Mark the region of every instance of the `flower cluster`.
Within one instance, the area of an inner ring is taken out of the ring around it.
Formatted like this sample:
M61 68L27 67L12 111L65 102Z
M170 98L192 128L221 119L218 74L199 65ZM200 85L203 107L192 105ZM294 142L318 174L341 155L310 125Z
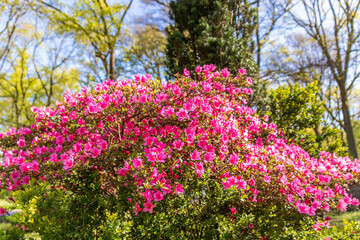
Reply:
M301 213L309 215L316 215L333 207L345 211L349 205L358 205L359 201L347 193L346 186L359 178L360 162L346 157L338 157L334 154L322 152L320 158L313 158L297 145L289 144L275 124L268 122L267 116L260 118L255 111L247 106L247 96L252 93L252 80L246 77L246 70L241 68L235 77L226 68L218 72L213 64L196 68L197 76L194 80L185 72L184 76L177 75L175 81L161 82L151 79L150 75L136 75L134 79L114 81L108 79L91 90L86 87L76 93L65 92L64 102L57 102L55 107L31 107L35 115L35 124L29 128L13 129L0 135L3 158L0 168L0 187L10 190L19 189L31 180L57 182L83 169L99 171L103 174L103 189L108 194L119 195L125 187L131 192L129 203L133 205L135 214L156 211L157 202L176 197L192 191L190 183L206 176L222 185L225 190L237 192L245 200L235 204L257 206L261 202L280 202ZM228 214L238 212L234 204ZM0 208L0 214L5 213Z

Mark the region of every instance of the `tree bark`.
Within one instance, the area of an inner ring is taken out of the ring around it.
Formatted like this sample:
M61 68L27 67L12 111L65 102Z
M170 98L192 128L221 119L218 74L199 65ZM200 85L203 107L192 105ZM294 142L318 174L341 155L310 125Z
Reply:
M349 150L350 155L355 158L358 158L358 154L357 147L353 130L350 113L346 88L344 81L342 84L339 84L342 106L342 111L344 122L345 129Z
M110 56L109 76L107 77L112 80L116 80L115 77L116 79L115 72L115 65L116 61L115 54L115 50L113 49L111 49Z

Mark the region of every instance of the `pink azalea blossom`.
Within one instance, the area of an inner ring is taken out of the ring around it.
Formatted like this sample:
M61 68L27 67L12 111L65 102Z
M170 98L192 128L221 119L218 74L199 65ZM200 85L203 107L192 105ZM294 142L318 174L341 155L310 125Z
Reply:
M245 180L241 179L239 181L238 179L237 185L237 189L246 189L247 184Z
M25 139L22 137L17 141L18 146L21 147L25 147L26 145Z
M238 154L237 156L234 152L230 157L229 162L231 163L229 164L236 165L238 163L239 159Z
M136 168L138 168L142 166L142 159L140 157L136 157L138 158L133 159L132 164L133 162L133 167Z
M238 70L240 75L245 75L246 73L246 69L242 68Z
M206 153L204 156L204 162L213 162L214 156L214 154L212 153Z
M177 140L173 142L173 147L179 150L181 150L184 145L184 144L181 140Z
M143 212L147 212L147 211L151 213L153 213L153 208L156 206L152 204L151 201L148 201L142 205L144 206Z
M230 209L233 215L234 214L238 212L235 207L234 207L230 208Z
M195 168L196 166L195 173L201 175L205 172L204 171L203 162L198 162L200 163L195 163Z
M186 109L180 108L178 112L176 112L176 116L178 116L179 121L183 121L184 120L189 119L189 117L188 113Z
M139 215L137 214L143 210L139 207L138 202L137 201L134 207L135 209L134 208L135 215Z
M199 152L195 149L190 155L191 159L194 160L201 160L200 155L201 157L201 152Z
M195 69L196 72L199 73L202 71L202 67L201 66L197 66Z
M175 192L179 195L181 195L184 191L183 185L179 184L178 183L175 189Z
M0 216L3 216L6 212L7 211L3 208L0 208Z
M163 196L160 191L158 191L154 194L154 198L155 202L160 201L163 199Z

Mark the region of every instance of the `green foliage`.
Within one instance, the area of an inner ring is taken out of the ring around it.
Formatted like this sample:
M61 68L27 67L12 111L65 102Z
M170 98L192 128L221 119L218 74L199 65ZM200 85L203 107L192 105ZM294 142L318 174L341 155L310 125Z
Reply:
M253 49L251 37L255 27L256 14L254 9L245 1L238 5L236 1L212 0L201 0L199 1L187 0L170 2L170 16L173 22L166 30L168 35L166 54L167 55L166 64L170 76L178 72L182 72L184 68L192 71L197 65L212 64L216 65L218 69L227 67L233 73L242 67L246 68L249 72L255 73L255 65L252 57L253 53Z
M7 229L3 231L0 230L0 240L25 240L25 231L18 225L14 225L16 226L11 226Z
M46 15L52 23L55 32L62 34L72 34L80 46L85 47L85 52L92 52L86 55L90 58L84 58L85 63L98 75L100 74L101 79L105 78L116 79L119 75L121 70L116 64L118 56L122 53L122 44L125 39L126 33L124 22L124 18L133 1L130 1L126 4L110 2L103 0L98 1L92 0L84 0L80 1L55 1L50 3L41 1L39 5L40 11Z
M324 229L320 232L319 233L319 239L324 239L328 238L332 240L347 240L360 239L360 222L349 221L345 219L344 220L344 228L342 229L335 227L331 227L328 229Z
M298 232L311 227L312 222L311 218L295 212L286 206L282 205L276 205L269 201L260 202L256 208L244 205L243 208L236 208L237 212L232 215L230 208L238 201L247 202L248 195L239 195L235 189L228 191L223 189L220 183L205 177L196 183L182 195L173 200L162 201L157 203L157 209L152 214L146 213L141 215L133 216L133 224L131 230L127 235L132 239L258 239L263 237L284 236L285 229L293 229Z
M135 27L135 33L131 36L132 41L130 45L125 52L127 61L130 63L131 69L130 73L134 75L138 73L149 73L158 79L162 79L165 57L166 39L164 35L157 27L149 25L145 25L145 27Z
M0 21L6 23L0 30L0 104L2 107L0 113L0 128L4 128L28 126L33 119L33 115L30 109L31 106L36 105L48 106L55 103L56 100L60 100L61 94L68 88L73 88L77 89L78 85L79 73L71 66L65 66L73 55L73 50L67 40L50 32L46 21L42 21L41 27L38 26L38 20L37 15L31 12L31 2L21 0L19 1L6 1L5 4L0 6Z
M220 183L207 178L194 182L193 189L187 189L184 194L170 200L158 202L156 211L135 216L124 191L117 199L110 199L101 193L101 184L99 184L98 174L90 174L85 178L84 172L79 174L81 181L69 182L75 186L79 184L83 186L81 193L76 186L73 191L65 191L47 184L36 185L32 183L23 190L17 191L14 195L18 207L22 208L23 212L12 216L16 225L26 227L27 231L14 227L10 227L5 236L18 236L27 232L37 232L42 239L103 239L218 239L252 239L267 236L276 236L280 239L292 239L285 236L293 236L308 228L312 223L312 219L295 212L289 213L290 209L285 206L275 205L270 202L258 202L261 207L249 208L244 205L243 209L238 208L236 213L232 214L229 208L237 201L247 202L247 194L243 195L239 198L237 190L228 191L223 189ZM8 237L2 239L14 239Z
M266 103L265 110L263 110L263 114L267 114L271 122L273 122L282 130L289 141L292 141L307 151L312 156L318 156L321 151L336 152L339 156L347 155L347 150L344 146L344 144L340 138L340 133L341 131L327 124L322 122L325 110L322 101L319 100L318 93L317 82L313 82L302 88L297 82L294 86L288 87L283 87L281 86L274 90L273 89L269 91L269 97Z
M37 232L42 239L92 239L96 236L102 239L115 239L118 235L120 240L124 232L120 227L126 228L126 224L118 219L125 220L123 206L120 205L126 199L110 199L101 192L101 183L100 185L97 173L87 175L85 179L79 174L81 181L69 182L69 184L82 186L81 191L67 191L63 190L59 187L53 187L46 183L38 185L32 183L21 190L14 193L14 197L16 200L17 207L23 209L22 213L14 215L15 221L18 225L24 225L28 228L30 232Z

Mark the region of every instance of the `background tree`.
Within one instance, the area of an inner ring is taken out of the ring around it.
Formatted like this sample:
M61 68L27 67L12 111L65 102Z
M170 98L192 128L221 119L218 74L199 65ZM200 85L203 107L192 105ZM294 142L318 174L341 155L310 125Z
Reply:
M339 99L341 106L341 117L350 153L353 157L358 158L358 153L351 118L351 112L349 104L349 97L352 90L356 84L355 84L360 75L360 72L358 67L359 55L358 49L359 45L360 31L358 13L360 5L360 1L342 0L335 1L331 0L326 1L310 0L303 0L299 3L304 14L300 14L292 10L291 15L294 21L312 38L316 41L324 55L329 69L331 73L331 77L328 81L334 81L338 87Z
M255 10L245 1L224 1L220 0L202 1L181 0L170 2L170 17L172 22L166 30L168 35L166 52L167 56L166 64L169 74L173 74L181 71L185 68L192 70L198 65L213 64L220 68L226 67L234 72L241 67L245 67L250 72L256 72L255 64L252 58L254 47L251 37L255 28Z
M318 157L321 151L335 152L341 156L347 155L347 150L340 136L341 130L334 128L330 124L323 122L325 110L323 102L320 99L316 80L302 88L298 83L289 87L280 87L270 90L268 101L266 104L266 113L268 114L270 121L275 123L284 133L289 142L292 142L306 150L311 156Z
M90 68L98 73L102 70L101 74L97 74L101 79L106 78L115 79L120 76L121 69L116 65L118 56L122 54L121 44L126 34L124 27L124 19L133 1L131 0L126 4L111 3L106 0L84 0L80 2L72 1L65 3L48 1L36 0L38 4L38 10L46 14L53 25L56 32L63 34L72 33L79 44L91 50L91 54L88 61L91 61ZM100 63L97 61L99 59Z
M146 25L143 27L139 25L135 27L135 33L130 37L130 42L125 51L125 55L126 57L125 61L130 64L129 71L133 76L137 73L143 73L141 74L149 73L158 79L162 78L164 74L165 51L166 45L166 39L163 33L156 26L152 25Z
M271 38L271 34L277 30L286 28L283 23L283 16L291 9L293 5L292 0L265 0L267 1L259 0L251 1L251 5L255 7L256 11L256 28L254 34L255 44L256 48L255 52L256 54L255 58L256 64L260 72L260 77L266 73L266 64L264 68L264 74L262 67L262 58L267 56L263 52L264 49L269 42Z
M0 43L4 48L1 54L0 77L0 104L2 107L0 113L0 124L1 128L19 127L29 125L33 116L29 109L32 105L40 106L38 105L47 106L56 102L54 100L60 100L61 93L68 88L77 88L78 80L78 72L73 68L68 65L70 60L73 55L73 44L65 37L61 37L50 31L46 21L39 21L38 16L31 11L30 5L25 1L8 1L2 8L3 13L2 17L9 18L0 36Z

